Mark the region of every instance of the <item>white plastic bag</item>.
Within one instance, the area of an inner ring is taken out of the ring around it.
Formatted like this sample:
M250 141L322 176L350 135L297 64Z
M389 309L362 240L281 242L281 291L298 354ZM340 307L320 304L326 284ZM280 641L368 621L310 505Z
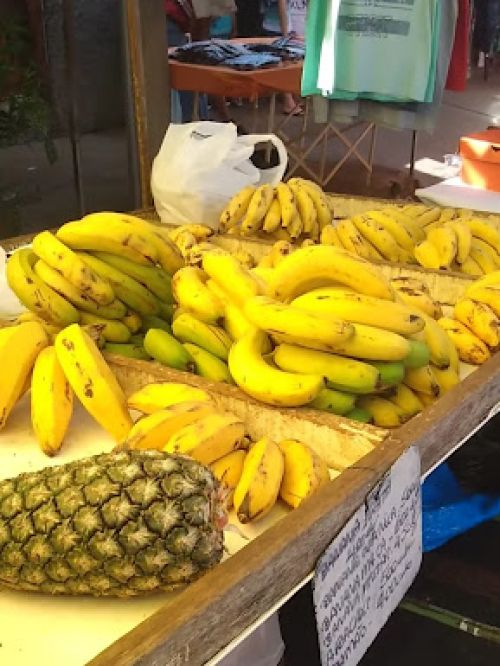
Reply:
M0 318L10 318L16 316L26 309L24 307L20 302L10 288L7 283L5 272L6 258L6 254L3 248L0 246Z
M213 228L217 227L220 214L230 198L246 185L276 184L282 179L287 165L287 153L283 142L273 134L238 136L236 126L232 123L218 123L207 121L201 121L181 125L171 124L167 130L161 147L153 163L151 179L151 187L156 209L162 221L180 224L192 222L207 224ZM261 170L254 166L250 160L256 144L270 140L277 150L280 164L273 168Z

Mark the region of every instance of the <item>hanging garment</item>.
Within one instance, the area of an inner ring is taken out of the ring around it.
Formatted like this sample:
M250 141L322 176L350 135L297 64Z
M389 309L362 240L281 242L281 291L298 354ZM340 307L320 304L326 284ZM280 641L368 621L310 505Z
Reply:
M460 0L458 16L454 42L446 85L446 89L456 91L461 91L465 90L467 78L469 47L470 21L470 0Z

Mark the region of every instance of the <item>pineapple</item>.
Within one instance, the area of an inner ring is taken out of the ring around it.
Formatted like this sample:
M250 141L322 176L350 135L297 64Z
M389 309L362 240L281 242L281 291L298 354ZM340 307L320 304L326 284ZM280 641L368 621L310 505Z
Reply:
M190 582L220 561L223 553L223 535L224 513L218 483L209 470L194 460L157 451L126 451L100 455L0 481L0 584L14 589L55 594L127 597L175 587Z

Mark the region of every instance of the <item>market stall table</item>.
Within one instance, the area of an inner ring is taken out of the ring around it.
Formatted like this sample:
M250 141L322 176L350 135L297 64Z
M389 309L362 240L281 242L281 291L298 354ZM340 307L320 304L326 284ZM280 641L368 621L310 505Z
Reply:
M301 168L323 186L327 185L351 156L357 158L367 172L369 181L372 173L376 131L376 124L358 122L342 127L332 123L320 124L309 123L309 101L306 99L306 106L302 120L302 130L297 136L291 137L284 132L294 114L288 115L278 123L276 119L276 95L284 93L290 93L297 96L301 95L302 61L283 61L275 66L252 70L237 70L230 67L193 64L179 61L169 56L169 71L171 88L194 93L193 119L198 120L199 95L203 93L216 96L229 97L241 97L252 100L254 107L252 132L256 132L257 120L258 99L262 97L270 97L267 132L274 132L283 139L287 147L291 161L289 172L290 177ZM345 147L345 152L341 159L329 168L328 161L328 151L331 139L337 139ZM359 150L360 143L368 136L370 137L369 150L367 159ZM272 43L272 39L253 38L255 39L235 40L239 43ZM361 127L360 133L354 140L350 138L349 131ZM314 150L321 148L321 156L319 160L312 161ZM307 146L305 142L306 132L312 136ZM315 128L311 135L311 127Z

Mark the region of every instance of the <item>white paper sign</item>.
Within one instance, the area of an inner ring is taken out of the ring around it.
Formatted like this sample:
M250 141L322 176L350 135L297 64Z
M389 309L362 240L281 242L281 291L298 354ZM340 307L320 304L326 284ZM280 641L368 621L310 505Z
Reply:
M421 495L420 488L420 455L413 446L396 462L333 541L317 564L314 579L314 597L322 666L356 666L410 586L420 568L422 553Z

